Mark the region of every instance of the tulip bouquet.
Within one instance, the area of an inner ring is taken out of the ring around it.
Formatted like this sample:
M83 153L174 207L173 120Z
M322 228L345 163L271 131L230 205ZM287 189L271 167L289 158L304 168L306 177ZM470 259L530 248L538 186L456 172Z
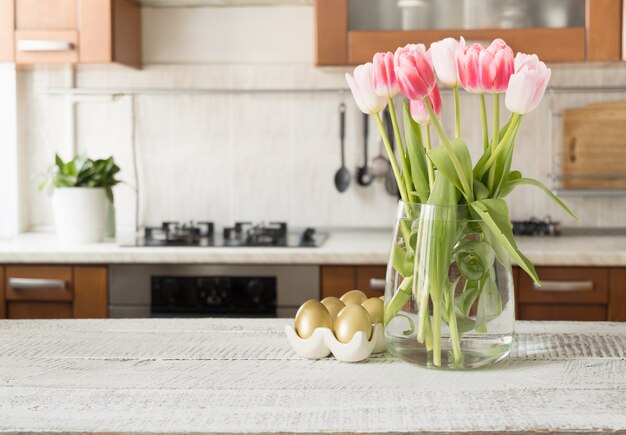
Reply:
M391 263L403 279L399 289L386 299L385 324L400 315L399 311L412 299L418 307L418 315L405 336L417 331L417 339L432 354L432 365L441 366L441 323L447 324L454 363L462 363L461 338L466 331L487 332L487 322L498 317L503 308L493 270L497 262L510 270L511 257L539 285L534 266L517 248L512 231L507 204L504 198L519 185L532 185L542 189L574 218L575 214L539 181L523 177L520 172L511 169L515 138L524 115L539 106L552 72L537 56L520 53L516 55L504 41L497 39L486 48L476 43L467 46L464 40L448 38L431 44L429 50L422 44L411 44L397 49L395 53L377 53L371 62L356 67L353 75L345 75L359 110L376 118L403 203L439 206L438 216L418 216L400 223L398 237L391 250ZM476 96L482 117L482 156L474 166L467 146L461 135L461 116L459 93L460 88ZM455 137L448 137L441 125L442 102L439 86L451 88L454 95ZM379 114L385 107L389 108L394 132L386 131ZM459 293L459 281L449 280L450 265L455 265L464 282ZM402 94L402 123L404 138L394 104L394 98ZM511 113L505 123L500 122L500 102L503 92L505 106ZM488 96L493 99L492 125L490 130L485 101ZM388 134L393 134L399 149L397 157L390 146ZM465 219L467 226L460 229L449 223ZM438 137L439 146L433 146L431 127ZM479 314L468 314L475 303ZM425 243L426 231L435 243ZM464 237L470 233L479 236Z

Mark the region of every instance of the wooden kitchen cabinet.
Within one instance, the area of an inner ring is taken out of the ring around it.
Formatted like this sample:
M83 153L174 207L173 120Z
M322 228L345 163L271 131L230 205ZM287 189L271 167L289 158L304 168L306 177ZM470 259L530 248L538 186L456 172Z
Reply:
M517 52L536 53L542 60L550 62L583 61L617 61L622 59L621 47L622 35L622 0L586 0L585 23L579 27L544 28L540 27L526 28L473 29L469 30L454 29L405 31L399 30L353 30L349 29L349 0L315 0L316 34L316 64L320 66L341 65L354 65L370 61L374 53L382 51L394 51L397 47L420 42L426 45L446 37L458 38L462 36L468 40L490 41L497 38L502 38Z
M626 268L611 268L609 275L609 284L610 290L609 294L608 317L608 321L615 321L626 322Z
M141 67L141 17L139 4L132 0L0 0L0 61L11 61L24 65L42 63L119 63L134 67Z
M386 266L322 266L321 271L321 299L330 296L340 297L346 292L353 289L358 289L362 291L369 297L379 297L384 295L384 283L386 270Z
M108 318L108 270L106 266L79 266L9 265L2 269L3 273L1 288L2 292L0 312L2 318L16 319L53 318Z

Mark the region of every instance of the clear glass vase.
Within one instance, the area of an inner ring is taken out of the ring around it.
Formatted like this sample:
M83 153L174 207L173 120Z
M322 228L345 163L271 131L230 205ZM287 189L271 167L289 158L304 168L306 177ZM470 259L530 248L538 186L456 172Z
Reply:
M489 230L488 226L473 214L469 205L443 206L411 204L400 201L386 277L385 304L385 337L389 351L396 357L427 367L457 369L478 368L501 360L509 354L514 336L515 307L513 282L509 255Z

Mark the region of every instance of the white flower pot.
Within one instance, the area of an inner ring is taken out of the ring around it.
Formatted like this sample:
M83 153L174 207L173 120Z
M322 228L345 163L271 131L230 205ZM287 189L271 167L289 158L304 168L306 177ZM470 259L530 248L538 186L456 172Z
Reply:
M104 238L107 217L108 201L104 188L58 188L53 191L52 203L58 238L62 244L77 244L101 242Z

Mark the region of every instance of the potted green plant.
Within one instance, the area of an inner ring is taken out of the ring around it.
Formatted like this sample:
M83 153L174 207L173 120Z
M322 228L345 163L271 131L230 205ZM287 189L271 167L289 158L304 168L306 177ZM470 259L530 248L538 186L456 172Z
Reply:
M40 190L49 189L52 193L52 202L57 234L60 242L68 244L89 243L99 242L103 240L107 223L107 214L113 202L113 194L112 187L119 183L116 174L121 170L115 163L113 157L95 160L79 155L66 163L56 154L54 165L51 166L45 179L39 186Z

